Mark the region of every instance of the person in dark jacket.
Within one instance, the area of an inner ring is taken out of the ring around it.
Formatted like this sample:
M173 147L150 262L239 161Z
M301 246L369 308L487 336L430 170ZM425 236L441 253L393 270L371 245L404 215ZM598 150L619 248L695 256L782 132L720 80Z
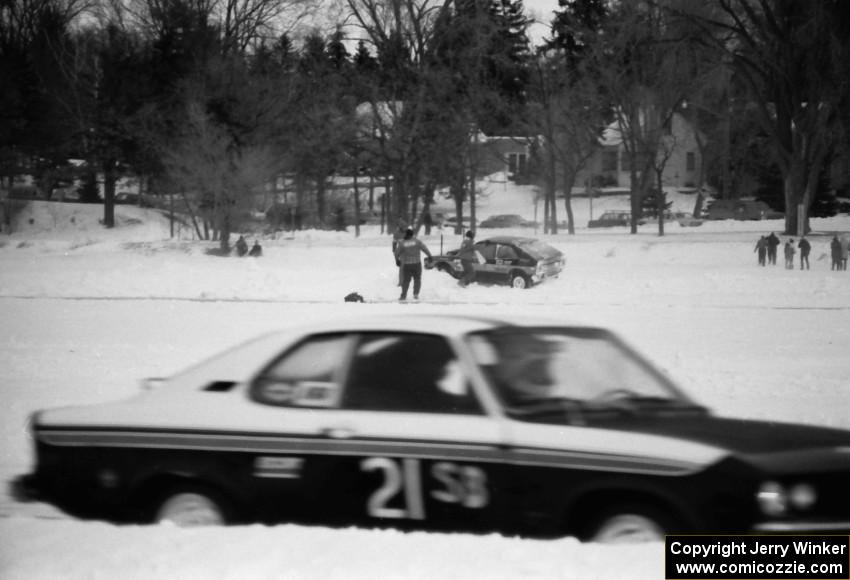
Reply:
M762 236L757 242L754 251L758 253L758 264L762 266L766 266L766 256L768 245L766 236Z
M463 270L463 275L459 283L460 286L465 287L474 282L475 276L474 264L478 261L475 251L474 242L475 233L470 229L466 234L459 251L459 256Z
M245 241L244 236L240 235L235 245L236 251L237 251L237 255L241 257L246 255L248 252L248 248L246 240Z
M405 232L407 228L407 224L405 220L401 219L398 222L396 231L393 234L392 249L395 259L396 266L398 267L398 279L397 286L401 287L403 279L403 270L401 266L401 263L396 255L396 251L399 244L404 238Z
M798 247L800 251L800 269L810 269L809 260L809 256L811 249L811 245L807 239L803 236L798 243Z
M255 241L249 252L249 256L254 257L258 257L262 256L262 247L256 239Z
M777 257L777 253L778 247L781 243L779 239L775 234L776 233L771 232L767 239L767 255L769 264L776 265Z
M831 249L831 255L832 263L831 270L842 270L841 245L839 240L836 234L833 238L830 245Z
M413 229L409 228L405 232L404 239L399 242L395 251L396 260L401 264L403 274L402 285L402 289L400 300L406 300L411 280L413 280L413 289L414 299L418 299L421 287L422 266L421 259L422 252L427 256L426 260L432 260L432 254L424 243L414 237L414 233Z
M784 249L785 261L785 265L786 269L794 269L794 256L796 252L793 237L785 243Z

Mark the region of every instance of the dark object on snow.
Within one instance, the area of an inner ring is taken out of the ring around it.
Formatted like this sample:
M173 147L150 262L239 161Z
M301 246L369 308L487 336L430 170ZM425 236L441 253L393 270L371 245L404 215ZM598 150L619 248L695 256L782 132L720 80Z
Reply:
M364 299L360 294L356 292L352 292L345 296L344 301L347 302L358 302L363 303Z
M239 257L245 256L248 252L248 248L247 243L244 238L244 237L240 235L235 245L237 253Z
M262 256L262 247L259 243L258 241L255 241L249 252L249 256L255 257L259 257Z

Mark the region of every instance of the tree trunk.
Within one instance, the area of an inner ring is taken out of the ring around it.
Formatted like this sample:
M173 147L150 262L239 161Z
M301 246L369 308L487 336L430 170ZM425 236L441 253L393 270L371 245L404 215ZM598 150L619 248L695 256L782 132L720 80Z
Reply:
M104 180L104 216L103 225L108 228L114 227L115 223L114 215L115 193L117 177L117 173L116 169L117 163L114 159L108 159L103 162Z
M354 206L354 215L355 237L359 237L360 233L360 201L358 179L358 173L357 168L355 168L353 182Z
M572 196L572 190L575 180L575 172L568 170L565 165L564 170L563 184L564 190L564 205L567 218L567 227L569 235L575 235L575 227L573 211L571 206Z
M451 192L455 207L456 222L454 232L456 234L463 234L463 187L455 185L451 187ZM471 224L470 229L475 229Z
M636 159L632 156L631 162L630 178L631 182L630 187L630 206L631 210L630 231L631 234L636 234L637 232L638 219L641 211L642 193L641 185L637 177L637 172L634 168Z
M320 228L324 228L326 217L325 190L325 181L323 177L316 180L316 203L318 224Z
M783 182L785 205L785 229L784 233L787 235L795 235L796 231L798 204L798 199L796 183L792 170L785 177Z
M229 239L231 231L231 220L229 208L225 208L222 214L220 229L219 245L221 252L227 255L230 251Z
M664 236L664 219L666 196L663 189L662 174L663 169L656 172L658 192L656 202L656 208L658 216L658 233L659 237Z

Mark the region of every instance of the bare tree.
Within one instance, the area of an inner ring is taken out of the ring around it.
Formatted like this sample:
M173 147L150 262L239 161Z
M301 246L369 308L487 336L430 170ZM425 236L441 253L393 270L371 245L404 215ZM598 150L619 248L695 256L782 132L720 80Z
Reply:
M620 4L608 22L603 40L595 47L596 71L612 105L612 109L625 152L631 184L631 233L636 233L638 222L642 209L642 199L653 183L658 170L669 159L670 131L674 116L696 88L693 75L693 52L690 45L694 38L672 16L671 5L683 0L664 0L658 3Z
M836 140L842 103L846 106L847 92L846 75L839 72L849 57L846 28L848 19L846 3L838 1L799 2L792 0L718 0L719 15L699 14L695 19L710 26L708 38L713 38L719 49L725 51L732 66L749 87L749 98L755 106L762 129L769 135L776 164L783 177L785 206L785 234L798 233L798 217L804 217L803 229L808 229L808 211L814 198L819 176ZM805 216L798 216L801 208Z
M578 74L564 65L563 56L558 54L546 54L539 59L533 89L531 115L544 141L536 149L538 163L543 166L537 169L543 175L544 189L544 232L554 233L558 231L556 196L559 180L563 190L568 232L574 235L575 227L571 201L571 196L576 176L586 165L599 146L598 140L603 124L603 111L598 102L599 93L592 77Z
M200 103L189 103L187 111L187 122L182 135L177 141L163 151L164 163L172 182L184 195L187 207L193 215L198 212L213 226L213 239L218 239L221 252L229 252L229 238L239 212L249 206L252 194L268 182L275 171L276 158L268 148L261 146L238 146L229 131L211 118ZM209 238L208 233L198 231L199 236Z

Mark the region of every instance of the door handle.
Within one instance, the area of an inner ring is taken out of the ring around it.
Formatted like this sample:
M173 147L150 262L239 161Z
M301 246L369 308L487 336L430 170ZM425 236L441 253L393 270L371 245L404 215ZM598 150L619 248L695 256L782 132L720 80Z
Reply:
M352 428L344 427L329 427L321 430L322 435L329 438L336 439L349 439L354 437L355 433Z

